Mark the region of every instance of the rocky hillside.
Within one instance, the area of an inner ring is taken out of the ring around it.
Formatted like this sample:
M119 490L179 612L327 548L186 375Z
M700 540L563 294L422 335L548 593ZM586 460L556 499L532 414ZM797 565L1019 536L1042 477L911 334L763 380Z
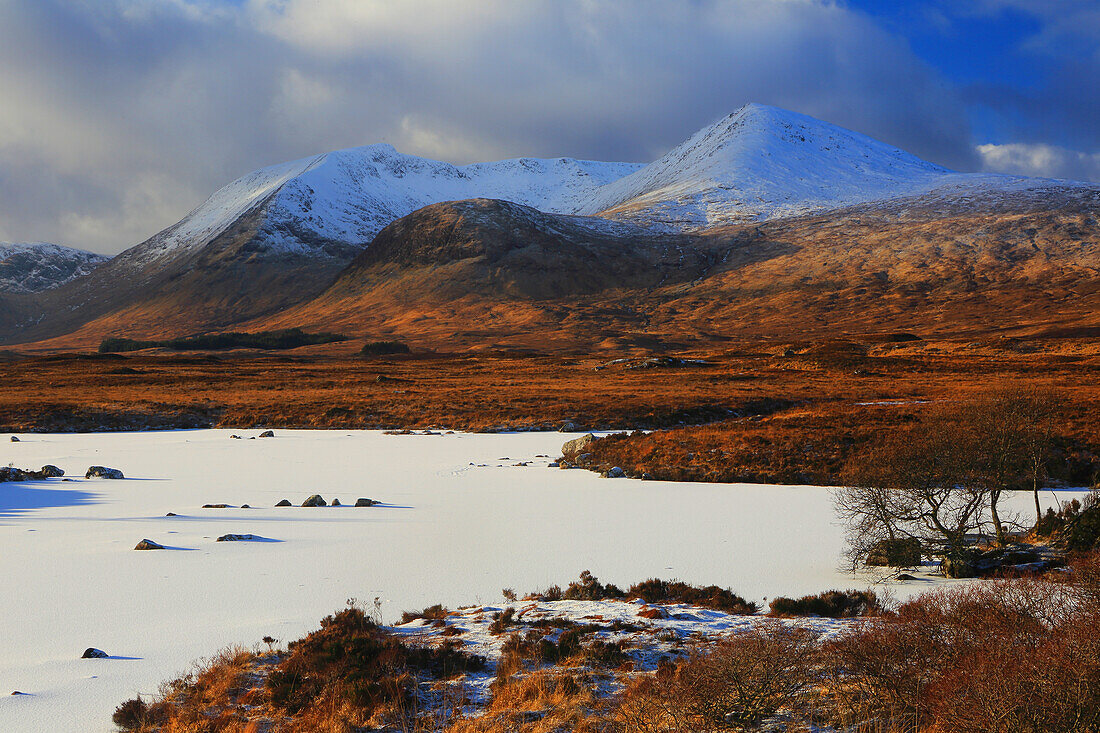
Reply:
M1100 327L1100 222L1100 189L1075 186L1000 191L964 200L943 188L920 196L756 224L718 227L696 234L660 234L627 226L593 225L591 219L548 216L500 202L472 201L429 207L394 223L319 298L259 323L258 327L334 327L349 334L396 338L437 348L518 347L540 350L715 345L738 336L796 338L907 331L936 336L1046 333Z
M48 243L16 243L0 242L0 293L33 293L57 287L76 278L87 275L109 258L105 256L85 251Z

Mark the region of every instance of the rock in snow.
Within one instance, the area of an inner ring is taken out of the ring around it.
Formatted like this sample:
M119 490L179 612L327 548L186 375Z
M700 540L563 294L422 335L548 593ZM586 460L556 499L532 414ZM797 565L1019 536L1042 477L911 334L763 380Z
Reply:
M48 463L41 468L41 473L47 478L56 478L64 476L64 471L58 467Z
M149 539L143 539L135 546L134 550L160 550L165 549L164 546Z
M90 466L86 473L85 478L124 479L124 473L120 470L103 466Z
M594 435L590 433L589 434L567 442L562 446L562 454L567 457L577 455L585 451L596 439Z
M274 506L279 507L289 507L293 505L288 499L284 499L280 501Z
M227 534L218 537L216 541L218 542L247 541L258 539L254 534Z
M370 507L380 503L375 500L368 498L359 498L355 503L355 507Z
M302 507L322 507L327 506L326 501L319 495L316 494L309 497L302 505Z
M100 649L88 647L83 653L82 658L87 659L94 659L109 658L109 655Z
M263 438L270 438L275 437L273 430L266 430L260 433L258 437Z

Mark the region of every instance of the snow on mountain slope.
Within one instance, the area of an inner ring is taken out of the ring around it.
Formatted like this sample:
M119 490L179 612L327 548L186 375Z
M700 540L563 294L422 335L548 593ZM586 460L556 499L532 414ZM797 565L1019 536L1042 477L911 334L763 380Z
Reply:
M84 275L109 258L102 255L49 243L14 243L0 242L0 292L15 293L28 293L51 289L71 280Z
M261 169L248 174L217 190L212 196L177 223L121 255L122 259L133 259L142 265L175 257L182 250L194 250L202 247L251 210L260 205L275 191L294 177L305 172L325 158L320 155Z
M643 169L604 186L575 212L589 215L600 214L680 227L701 227L730 221L779 218L871 200L886 199L930 189L952 176L952 172L869 137L800 114L751 103L695 135Z
M502 198L552 212L565 212L578 208L595 189L642 167L638 164L593 162L562 158L549 160L525 158L459 166L403 154L384 143L328 153L256 171L222 188L181 221L123 256L143 265L201 248L246 214L262 206L263 214L258 239L265 252L324 255L317 242L338 242L364 247L386 224L428 204L478 197Z

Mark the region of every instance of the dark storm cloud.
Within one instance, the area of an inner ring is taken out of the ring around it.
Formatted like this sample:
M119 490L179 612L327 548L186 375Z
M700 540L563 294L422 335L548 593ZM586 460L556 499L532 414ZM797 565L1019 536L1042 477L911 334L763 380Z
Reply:
M989 162L975 150L962 97L910 51L908 44L861 13L830 2L811 0L729 0L597 2L593 0L480 1L252 0L243 3L179 0L0 0L0 181L0 239L38 239L115 253L177 220L219 186L257 167L337 148L384 141L406 152L461 162L526 155L647 161L750 100L800 111L869 134L941 164L969 171Z

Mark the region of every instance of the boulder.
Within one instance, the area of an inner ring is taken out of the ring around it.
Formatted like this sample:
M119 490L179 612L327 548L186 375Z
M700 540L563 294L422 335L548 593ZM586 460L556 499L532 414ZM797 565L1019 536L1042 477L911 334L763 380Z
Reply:
M143 539L133 548L136 550L161 550L165 549L164 546L149 539Z
M941 569L944 575L949 578L969 578L976 577L977 573L973 565L968 559L960 557L946 557L941 564Z
M235 439L239 440L242 439L240 435L232 434L228 437L231 439Z
M561 425L558 431L564 433L577 432L578 428L576 424L570 421L567 421Z
M911 567L919 565L921 561L921 548L919 540L915 538L906 538L902 539L886 539L875 543L872 547L866 560L866 565L871 566L906 567Z
M250 541L258 538L252 534L228 534L217 537L216 542L246 541Z
M568 441L562 446L562 455L568 457L578 455L585 451L597 439L594 435L590 433L579 438Z
M302 507L322 507L327 506L326 501L319 495L316 494L309 497L302 505Z
M31 478L28 473L20 469L10 466L0 467L0 482L17 481L25 481Z
M214 504L204 504L201 508L208 509L218 509L231 508L230 505L222 503L218 503Z
M355 507L370 507L380 503L375 500L368 498L359 498L355 503Z
M93 478L116 479L125 479L123 472L120 470L103 466L90 466L86 472L85 477L87 479Z
M99 649L90 647L85 650L82 656L85 659L96 659L109 658L109 655L105 652Z
M164 516L169 517L173 517L177 516L177 514L173 512L169 512Z
M243 509L248 509L252 507L248 504L242 504L240 508Z
M1065 556L1063 551L1044 545L1031 545L1019 543L1013 543L1005 546L992 548L982 552L970 553L966 558L973 576L983 577L1005 575L1027 574L1051 570L1065 565ZM949 576L953 577L972 577L970 576Z
M287 507L292 506L292 504L289 500L285 499L284 499L280 501L274 506L279 507Z
M331 503L331 506L341 506L341 504L338 498L334 498Z
M58 478L64 476L64 471L55 465L47 464L42 467L40 473L47 478Z
M10 441L11 442L20 442L20 439L16 436L11 436Z
M608 478L620 478L626 476L624 469L618 466L616 466L611 468L603 474L603 477Z
M258 437L263 438L271 438L275 437L273 430L266 430L260 433Z

